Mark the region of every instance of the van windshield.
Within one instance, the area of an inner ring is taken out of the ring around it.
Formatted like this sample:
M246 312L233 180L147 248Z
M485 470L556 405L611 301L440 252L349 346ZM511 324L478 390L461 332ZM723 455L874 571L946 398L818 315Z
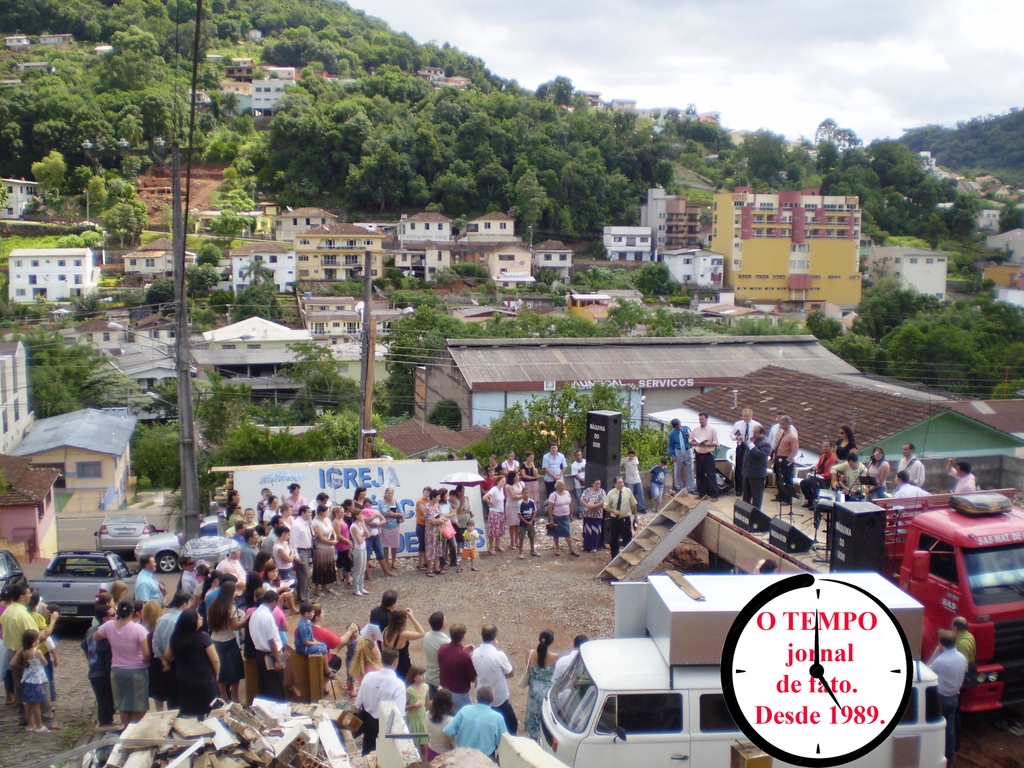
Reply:
M575 660L556 686L550 690L550 703L555 717L563 727L574 733L582 733L588 725L598 699L598 691L579 654Z
M970 587L976 604L981 605L1020 600L1024 593L1024 546L1018 544L1007 546L978 549L964 549L964 560Z

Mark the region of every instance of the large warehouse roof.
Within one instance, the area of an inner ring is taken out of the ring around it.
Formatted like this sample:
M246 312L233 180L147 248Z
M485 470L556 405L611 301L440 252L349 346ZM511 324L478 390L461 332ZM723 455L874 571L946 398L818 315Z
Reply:
M744 376L767 365L820 374L847 375L858 373L856 369L820 345L814 336L714 336L667 338L471 339L449 340L447 349L470 389L493 389L495 385L513 383L619 381L651 380L686 378L703 382Z

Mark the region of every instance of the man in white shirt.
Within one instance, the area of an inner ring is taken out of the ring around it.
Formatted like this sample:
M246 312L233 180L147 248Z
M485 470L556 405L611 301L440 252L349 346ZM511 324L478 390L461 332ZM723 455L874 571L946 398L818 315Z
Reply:
M713 503L718 500L718 488L716 476L715 455L719 442L717 431L708 424L708 414L703 412L698 414L699 427L690 433L689 441L694 451L694 472L696 480L696 493L698 497L708 496Z
M574 507L576 508L578 515L582 516L583 511L581 499L582 492L586 487L586 461L581 451L577 450L574 455L574 461L571 465L570 469L573 479L572 487L574 500Z
M914 498L931 495L911 482L908 470L899 470L896 475L896 487L892 497L897 498Z
M423 645L426 659L425 668L425 677L428 687L429 697L432 701L437 690L440 686L440 669L438 653L441 646L452 641L449 634L444 631L447 625L444 614L438 611L430 615L428 622L431 630L423 637Z
M363 738L362 755L367 755L375 751L379 728L379 707L382 700L391 700L399 713L405 713L407 701L406 683L397 676L398 652L392 648L386 647L381 650L382 669L367 673L364 677L359 689L355 704L359 718L364 722L361 731Z
M736 496L740 496L743 491L743 475L742 470L743 462L747 449L747 443L753 439L754 428L761 425L753 417L752 409L747 408L742 411L742 418L735 422L732 428L736 446L734 466L734 480Z
M518 734L518 720L509 699L509 690L507 679L513 676L514 668L505 652L501 650L496 641L497 627L493 624L487 624L481 630L482 644L472 652L472 659L477 675L477 687L490 686L494 694L492 708L500 712L504 718L510 734L514 736Z
M552 676L552 687L558 684L563 675L566 673L579 654L580 647L590 639L585 635L576 635L574 642L574 649L571 653L562 655L556 662Z
M280 635L272 611L278 601L278 594L273 590L269 590L262 596L260 605L252 614L248 623L249 633L257 654L258 688L259 695L272 699L285 701L284 680L285 663L280 643Z
M636 514L645 514L643 484L639 469L639 461L634 450L629 450L627 456L621 462L621 467L623 471L626 485L630 490L637 503L638 509Z
M558 480L563 478L567 467L565 456L558 449L557 444L553 443L549 447L549 452L545 454L542 460L543 479L545 483L546 491L545 498L548 498L555 490L555 485Z
M956 742L956 715L959 704L959 695L968 666L967 658L956 648L956 634L950 630L940 630L938 634L939 647L928 665L938 676L938 691L943 715L946 720L946 743L945 750L947 768L953 768Z
M308 601L309 597L308 590L313 544L313 536L311 528L312 510L307 506L301 506L297 512L297 516L293 519L291 529L291 545L296 549L299 562L295 563L294 570L297 596L300 602Z
M953 493L958 494L973 493L977 491L977 486L976 479L972 471L970 462L963 460L955 460L952 458L947 458L947 473L952 477L956 479L956 484Z
M902 447L903 458L901 458L897 468L898 471L906 470L910 479L910 483L922 489L925 481L926 471L922 461L915 456L915 447L913 443L905 443Z

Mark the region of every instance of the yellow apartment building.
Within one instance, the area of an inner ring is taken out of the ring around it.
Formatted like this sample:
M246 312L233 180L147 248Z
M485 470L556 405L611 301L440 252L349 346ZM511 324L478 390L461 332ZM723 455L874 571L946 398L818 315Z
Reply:
M371 278L383 276L384 235L348 223L327 223L299 233L295 236L294 247L296 258L296 280L336 280L361 278L365 251L372 251Z
M725 283L736 291L736 299L763 302L785 302L807 308L827 302L848 306L859 304L862 288L859 252L861 229L861 212L858 198L853 196L822 196L817 189L792 190L769 194L755 194L750 188L738 187L734 191L714 195L711 249L725 255Z

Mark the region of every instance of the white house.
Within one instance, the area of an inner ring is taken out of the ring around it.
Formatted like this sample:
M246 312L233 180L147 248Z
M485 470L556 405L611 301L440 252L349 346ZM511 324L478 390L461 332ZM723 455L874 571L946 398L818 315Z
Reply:
M276 242L252 242L242 246L229 252L231 264L231 289L236 294L252 282L247 272L252 260L261 261L273 274L273 281L279 294L287 292L289 285L295 281L296 256L294 251Z
M312 341L312 333L306 329L292 329L259 317L254 317L223 327L202 333L207 350L227 350L244 349L249 350L290 348L293 343Z
M573 260L573 250L556 240L547 240L533 247L533 264L534 270L541 269L551 269L556 271L559 280L567 280L570 276Z
M985 232L998 232L999 228L999 219L1003 211L1000 209L985 208L980 210L976 218L975 224L978 231Z
M40 299L48 301L59 301L96 292L99 283L100 271L98 262L100 257L89 248L13 249L9 255L9 300L19 303L29 303Z
M65 33L61 34L45 34L40 36L39 41L41 45L50 45L54 46L59 45L69 44L74 42L74 36L69 33Z
M31 45L30 39L25 35L5 36L5 48L14 51L20 51L28 49Z
M695 285L701 288L721 288L722 284L724 267L724 255L710 251L699 249L680 249L662 253L662 260L674 280L683 285Z
M603 230L603 244L610 260L625 261L654 261L654 252L652 248L652 231L650 227L605 226Z
M7 198L5 206L0 209L0 219L17 219L22 217L36 195L39 186L38 182L21 179L11 179L5 178L0 180L7 190Z
M991 250L998 251L1009 256L1008 263L1019 265L1024 261L1024 229L1018 228L996 235L990 235L986 237L986 247Z
M337 219L334 215L324 210L316 208L300 208L293 210L285 210L274 216L273 232L275 240L281 242L294 242L296 234L307 231L315 227L326 224L334 223Z
M137 275L147 281L173 277L174 265L173 242L166 238L161 238L122 256L125 275ZM185 251L185 267L196 265L196 253L189 251Z
M499 212L492 212L471 220L467 223L463 239L467 242L511 242L515 240L514 219L509 215Z
M265 71L267 77L262 79L253 79L252 84L252 107L254 114L265 115L274 113L277 103L284 94L284 90L288 86L294 85L296 77L295 67L277 67L265 66L261 68Z
M397 234L399 242L416 241L448 242L452 240L452 220L438 213L422 212L411 216L403 215L398 225Z
M892 273L898 277L902 286L906 288L913 287L921 294L935 296L941 300L945 298L946 283L948 263L948 253L915 248L871 246L868 255L868 265L870 274Z

